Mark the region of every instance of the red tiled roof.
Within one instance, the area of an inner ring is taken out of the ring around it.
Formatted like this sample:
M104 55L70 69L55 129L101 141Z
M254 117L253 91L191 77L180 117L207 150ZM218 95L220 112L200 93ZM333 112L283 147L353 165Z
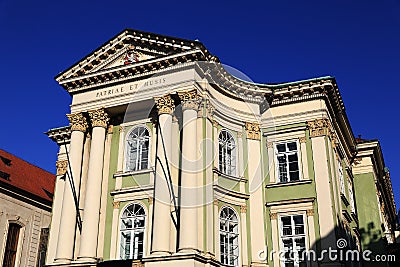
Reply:
M56 176L53 174L44 170L21 159L7 152L0 149L0 187L9 185L11 188L15 188L34 195L35 196L48 202L52 202L52 198L54 193L54 189Z

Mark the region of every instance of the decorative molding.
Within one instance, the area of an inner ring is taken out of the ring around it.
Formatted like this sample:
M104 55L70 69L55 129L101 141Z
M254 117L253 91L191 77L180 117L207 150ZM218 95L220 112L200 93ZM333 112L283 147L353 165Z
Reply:
M212 125L213 123L213 127L218 127L219 123L215 120L213 120Z
M273 148L273 142L267 142L267 148Z
M299 137L299 142L302 143L306 143L306 138L304 135L303 137Z
M314 214L314 209L309 209L307 210L306 211L306 215L309 216L313 216Z
M270 213L270 219L272 220L276 220L277 218L277 213Z
M120 133L125 131L125 127L120 125L119 127L119 131Z
M247 211L247 206L243 205L241 206L240 207L240 212L242 213L246 213Z
M153 197L149 197L148 200L149 205L152 205L153 203Z
M115 209L119 209L120 205L120 201L114 201L113 204L113 208Z
M56 163L56 167L57 169L56 174L59 175L64 175L66 173L68 166L68 161L66 160L58 160Z
M86 132L88 125L86 118L84 117L82 113L75 113L71 114L68 114L66 115L69 121L70 121L71 131L77 131Z
M158 97L154 97L155 102L158 110L158 113L159 115L164 114L172 114L174 110L175 106L174 102L170 95L164 95L166 96Z
M107 126L110 119L104 108L101 108L99 109L88 111L89 116L91 120L92 127L102 127L107 129Z
M247 135L248 140L249 139L260 140L260 127L259 123L251 122L246 122L245 126Z
M179 97L181 101L182 107L183 110L190 109L198 111L202 99L197 92L196 88L191 90L178 92L177 92Z
M317 119L313 121L308 121L307 124L310 131L310 137L328 136L331 140L333 149L334 148L336 148L338 144L338 139L333 128L331 124L327 118L320 118L322 119Z
M238 138L242 138L243 136L243 132L237 132L237 136Z

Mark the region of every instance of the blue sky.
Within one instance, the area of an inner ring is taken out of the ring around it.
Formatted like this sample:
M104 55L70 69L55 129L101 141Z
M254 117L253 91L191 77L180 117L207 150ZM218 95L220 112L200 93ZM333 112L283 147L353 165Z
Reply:
M125 28L130 28L190 39L198 39L224 63L238 69L257 82L283 82L329 75L336 77L354 133L368 139L380 139L384 153L386 165L390 168L396 200L400 204L400 166L397 154L400 150L398 134L400 89L398 80L400 68L400 0L362 1L337 0L333 1L250 1L222 3L215 1L151 1L149 5L144 1L121 1L117 3L108 1L36 1L0 0L0 68L1 72L0 137L0 148L12 153L47 170L54 172L57 148L43 133L50 128L67 125L66 115L71 100L69 96L54 80L54 76L64 70Z

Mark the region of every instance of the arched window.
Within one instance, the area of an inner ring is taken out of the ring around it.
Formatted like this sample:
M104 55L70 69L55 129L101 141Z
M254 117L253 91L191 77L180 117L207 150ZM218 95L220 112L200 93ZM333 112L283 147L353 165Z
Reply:
M229 175L235 175L236 168L235 163L235 142L233 137L228 131L224 130L222 130L219 135L218 139L219 143L219 170L223 173Z
M236 214L233 209L228 207L224 207L221 211L220 216L220 251L221 263L230 266L239 266L239 237L238 220Z
M134 203L126 207L121 217L120 236L120 259L140 259L143 257L144 245L145 223L146 221L146 216L144 208L140 204Z
M143 126L138 126L133 129L129 134L127 138L127 152L126 171L136 171L148 168L149 160L149 132L147 128Z

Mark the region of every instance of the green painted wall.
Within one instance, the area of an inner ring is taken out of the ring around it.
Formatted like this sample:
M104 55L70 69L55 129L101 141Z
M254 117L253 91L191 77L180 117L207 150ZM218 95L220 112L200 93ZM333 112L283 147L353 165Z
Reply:
M149 185L150 183L150 175L152 175L154 174L149 172L147 173L135 174L127 176L122 177L122 188L132 187L139 186Z
M118 125L116 128L114 125L113 130L110 152L110 159L109 174L108 185L106 213L105 233L104 240L104 247L103 256L104 260L110 260L111 232L112 224L113 202L113 197L110 196L110 192L115 189L115 179L112 175L117 171L118 157L118 150L120 135Z
M373 254L385 252L385 247L382 238L383 234L381 226L379 206L376 194L374 177L373 173L367 173L363 174L358 174L354 176L355 199L356 199L360 233L362 246L363 250L368 249L375 253Z

